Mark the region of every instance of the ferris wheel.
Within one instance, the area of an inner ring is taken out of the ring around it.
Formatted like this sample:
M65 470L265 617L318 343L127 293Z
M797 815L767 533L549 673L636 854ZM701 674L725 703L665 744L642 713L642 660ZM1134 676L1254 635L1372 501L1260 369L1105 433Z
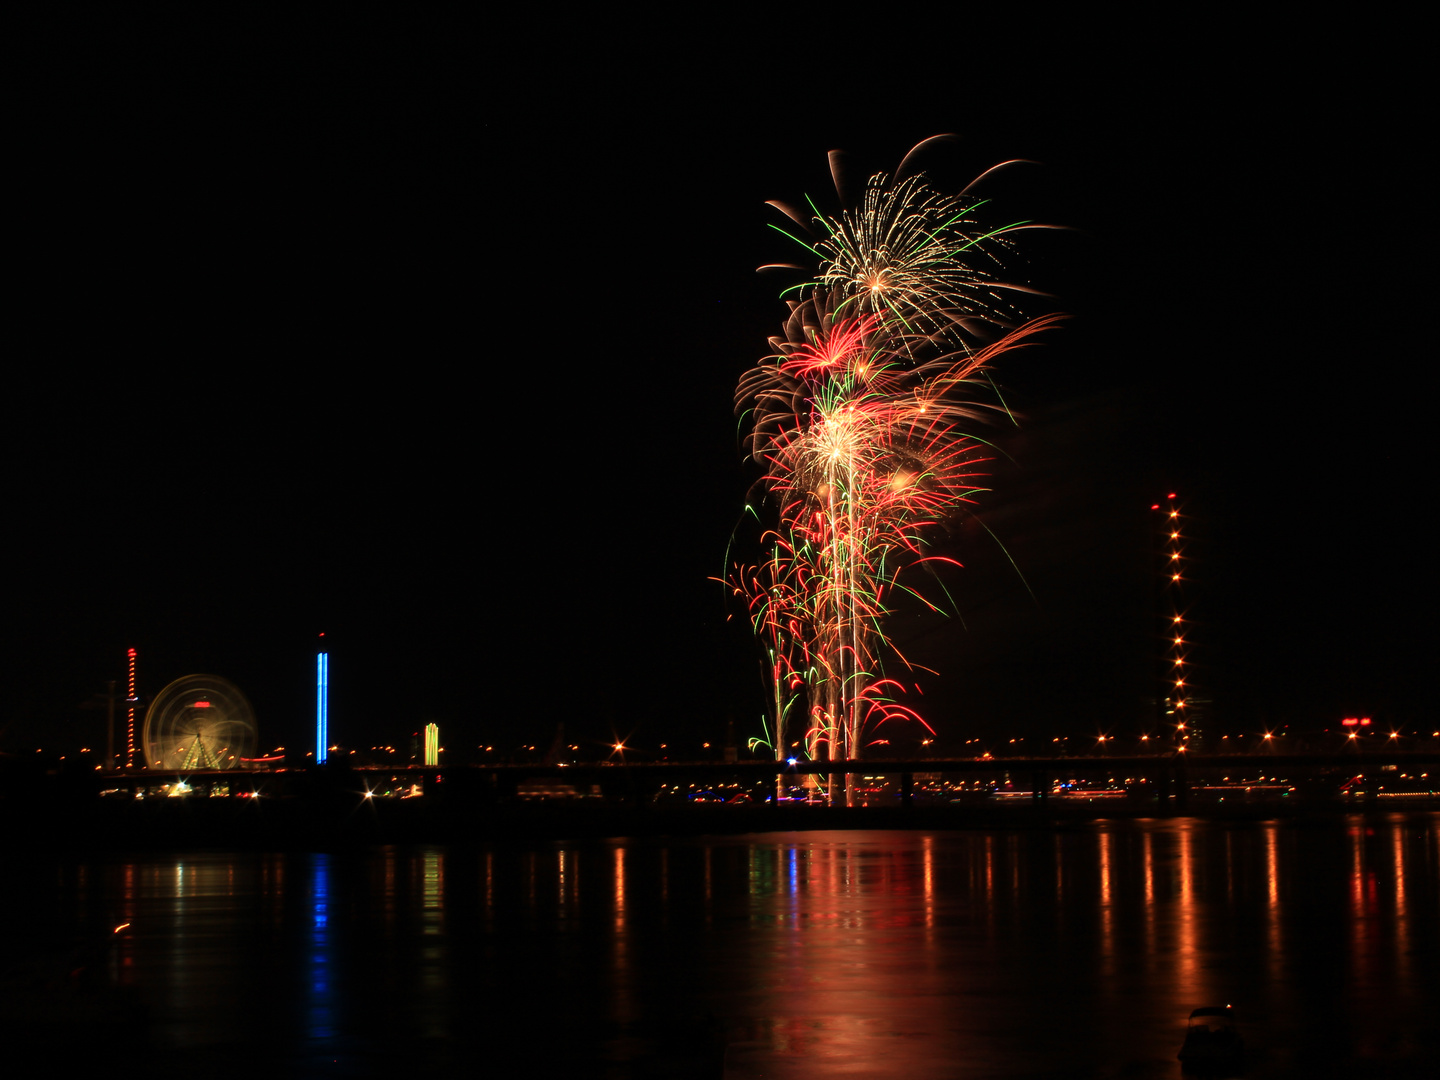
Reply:
M253 710L243 694L229 681L213 675L187 675L170 683L157 695L147 711L143 728L143 742L148 768L188 770L241 768L243 759L253 757L257 739Z

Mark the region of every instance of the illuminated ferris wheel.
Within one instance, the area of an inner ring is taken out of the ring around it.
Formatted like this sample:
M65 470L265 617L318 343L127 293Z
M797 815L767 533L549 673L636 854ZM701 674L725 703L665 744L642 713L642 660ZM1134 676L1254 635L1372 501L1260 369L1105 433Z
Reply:
M243 760L254 756L257 737L253 710L243 694L229 681L216 676L199 674L186 676L169 683L157 696L146 713L142 739L148 768L186 770L243 768Z

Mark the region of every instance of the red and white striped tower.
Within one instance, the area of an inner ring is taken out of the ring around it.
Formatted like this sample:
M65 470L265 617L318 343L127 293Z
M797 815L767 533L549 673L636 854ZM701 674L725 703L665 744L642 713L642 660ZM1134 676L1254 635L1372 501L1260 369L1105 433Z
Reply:
M136 692L136 661L137 651L134 647L128 649L127 710L126 767L133 767L135 750L135 707L137 699Z

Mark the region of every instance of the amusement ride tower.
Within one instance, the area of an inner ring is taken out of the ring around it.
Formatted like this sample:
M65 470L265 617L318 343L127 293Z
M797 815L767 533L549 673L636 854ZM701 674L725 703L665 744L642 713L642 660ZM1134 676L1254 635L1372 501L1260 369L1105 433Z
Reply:
M317 703L316 726L316 745L315 760L317 764L324 763L328 755L328 652L322 648L317 654ZM323 639L323 632L318 636Z
M135 752L135 706L137 702L136 677L137 650L131 646L128 650L127 711L126 767L133 767Z

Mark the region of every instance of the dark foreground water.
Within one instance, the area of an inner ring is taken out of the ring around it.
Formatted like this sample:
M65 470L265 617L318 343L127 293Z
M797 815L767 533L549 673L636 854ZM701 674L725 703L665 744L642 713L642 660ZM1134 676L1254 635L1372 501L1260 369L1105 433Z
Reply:
M37 1045L57 1063L140 1063L207 1076L446 1075L621 1077L1179 1077L1176 1055L1191 1008L1232 1003L1244 1027L1247 1076L1432 1076L1440 1059L1440 814L1226 825L1190 819L1094 823L1061 831L776 833L709 839L557 843L535 848L384 848L358 854L197 853L7 858L4 865L3 1036L11 1055Z

